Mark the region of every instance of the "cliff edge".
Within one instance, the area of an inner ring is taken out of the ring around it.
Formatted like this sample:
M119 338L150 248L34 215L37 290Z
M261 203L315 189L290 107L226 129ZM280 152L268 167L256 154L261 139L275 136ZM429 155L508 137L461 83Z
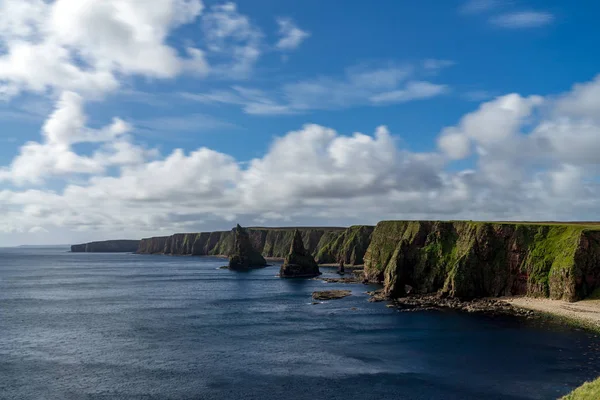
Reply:
M416 293L438 293L442 295L467 299L478 297L513 295L523 295L575 301L590 295L600 284L600 231L581 225L552 225L507 223L420 221L384 221L377 224L365 257L365 276L368 281L383 282L386 295L393 297L404 297L406 287L414 288Z

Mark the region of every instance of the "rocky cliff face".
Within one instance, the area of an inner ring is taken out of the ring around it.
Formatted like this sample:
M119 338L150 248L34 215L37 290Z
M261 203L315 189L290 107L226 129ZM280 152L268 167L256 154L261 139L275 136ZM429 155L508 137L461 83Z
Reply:
M367 248L369 237L374 227L358 227L347 228L297 228L300 234L305 247L308 253L315 257L322 249L327 248L319 257L320 262L338 262L338 257L343 257L346 264L361 264L363 255ZM233 252L234 240L233 231L177 234L171 236L142 239L137 252L143 254L200 255L229 256ZM288 254L293 240L295 228L246 228L253 247L265 257L279 258L284 259Z
M260 253L253 247L248 234L245 229L238 224L233 230L234 238L234 247L229 259L229 269L236 270L240 270L263 267L267 265L266 261Z
M81 244L71 246L71 252L136 252L138 249L141 240L109 240L107 241L102 241L92 242Z
M466 298L507 295L526 295L573 301L586 297L596 288L600 286L600 231L591 230L579 225L553 225L456 222L408 221L383 221L376 226L368 249L365 255L365 275L367 279L384 283L386 294L395 297L404 296L406 284L420 293L439 292L444 295Z
M302 238L298 230L295 230L293 240L288 254L285 259L283 264L280 269L280 277L286 278L305 277L314 277L320 275L319 268L313 256L308 253L304 247Z
M361 225L359 226L352 226L338 234L333 235L327 238L319 249L315 257L317 262L321 264L330 263L338 263L342 262L348 265L361 265L364 261L364 256L371 241L371 238L374 228L373 226L367 226Z

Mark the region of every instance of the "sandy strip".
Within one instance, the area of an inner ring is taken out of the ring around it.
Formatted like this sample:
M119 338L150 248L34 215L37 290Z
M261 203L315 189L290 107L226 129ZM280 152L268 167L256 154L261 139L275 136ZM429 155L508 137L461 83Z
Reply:
M585 300L572 303L560 300L554 300L537 298L519 297L508 297L501 299L514 306L547 313L581 322L586 325L590 325L596 329L600 330L600 300Z

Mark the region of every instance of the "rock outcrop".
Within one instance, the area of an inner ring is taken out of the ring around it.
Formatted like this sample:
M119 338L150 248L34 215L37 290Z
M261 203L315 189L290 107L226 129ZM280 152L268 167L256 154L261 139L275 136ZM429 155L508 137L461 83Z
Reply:
M137 251L141 240L109 240L105 241L100 241L92 242L81 244L71 246L71 252L130 252L132 253Z
M234 230L234 245L233 250L229 257L229 269L236 270L244 270L263 267L267 265L266 261L262 255L253 247L248 234L245 229L238 224Z
M376 226L368 249L365 255L365 277L370 281L384 282L385 294L391 297L405 296L405 287L410 286L419 294L433 293L465 299L509 295L524 295L573 301L584 298L600 285L600 231L588 228L582 225L549 225L537 224L417 221L383 221Z
M304 247L303 241L299 231L295 229L293 240L290 247L289 253L286 257L283 264L280 269L280 277L285 278L314 277L320 275L319 267L318 266L312 255L309 254Z
M312 293L312 298L315 300L331 300L340 299L351 295L351 291L349 290L332 290L328 291L316 291Z

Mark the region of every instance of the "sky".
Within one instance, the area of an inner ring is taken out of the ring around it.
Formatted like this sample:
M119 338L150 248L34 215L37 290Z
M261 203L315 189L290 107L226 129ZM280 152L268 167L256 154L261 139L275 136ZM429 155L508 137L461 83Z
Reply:
M597 50L599 3L595 1L523 0L380 0L370 3L357 0L239 0L235 2L198 0L127 0L0 0L0 246L27 244L59 244L229 229L237 223L249 226L345 226L389 219L546 220L600 220L600 54Z

